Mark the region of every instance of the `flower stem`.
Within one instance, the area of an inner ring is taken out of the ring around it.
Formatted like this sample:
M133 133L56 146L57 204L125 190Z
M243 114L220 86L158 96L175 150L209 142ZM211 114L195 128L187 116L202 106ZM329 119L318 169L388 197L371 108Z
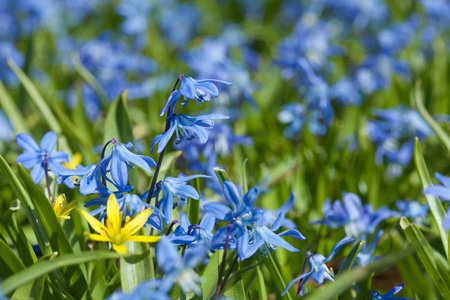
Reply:
M313 254L309 251L307 251L303 264L302 269L300 276L304 274L308 260ZM299 297L301 291L302 283L304 279L302 279L299 283L296 295L296 297Z
M52 206L54 205L54 201L52 195L50 187L50 185L48 173L48 158L45 158L44 161L45 174L47 189L49 198L50 198Z
M237 253L231 265L228 270L226 275L225 276L221 285L222 285L220 292L221 293L222 293L224 288L225 288L227 281L230 277L233 270L238 260L238 256Z
M166 147L164 147L159 156L154 175L153 176L150 187L148 196L146 201L149 205L150 204L153 190L155 187L159 172L163 159L165 153ZM182 75L179 75L175 84L174 85L172 92L175 91L176 88L179 82L184 78L184 74L180 74ZM170 122L171 118L166 119L165 130L166 133L169 130L170 126ZM169 116L171 110L171 106L170 106L167 111L167 116Z
M115 138L112 139L105 144L102 150L101 157L101 161L104 158L106 150L107 147L110 143L115 144L117 143L117 139ZM106 183L107 184L105 175L102 174L102 182L106 187Z
M226 263L226 257L229 244L229 238L231 230L233 223L233 219L227 226L227 234L225 242L223 255L221 267L219 271L218 281L216 291L213 297L213 299L218 299L220 295L221 290L222 278L224 271Z

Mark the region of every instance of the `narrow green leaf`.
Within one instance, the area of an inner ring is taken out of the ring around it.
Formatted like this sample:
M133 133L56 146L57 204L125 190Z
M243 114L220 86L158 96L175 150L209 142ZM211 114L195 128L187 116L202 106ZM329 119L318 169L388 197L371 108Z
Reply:
M32 248L32 247L24 233L22 227L18 225L17 219L15 214L10 214L12 215L6 217L3 223L8 234L12 242L15 246L25 266L29 266L36 262L37 260L36 256Z
M174 175L174 170L176 166L175 163L178 158L182 155L182 151L175 151L167 153L164 155L164 159L161 166L158 177L161 178L165 178L165 177Z
M261 271L259 266L257 266L256 269L258 284L259 299L262 300L266 300L268 299L267 294L264 278L262 271Z
M247 157L244 161L243 166L243 185L244 193L245 195L248 191L248 183L246 171L246 167L248 160L248 158Z
M232 281L234 277L236 277L243 273L244 272L259 266L267 257L267 255L260 260L254 264L251 265L239 270L233 274L230 278L230 281Z
M23 207L29 221L32 227L37 239L41 249L45 249L45 246L47 242L47 239L45 235L45 232L42 227L38 225L37 218L34 212L34 207L28 193L24 188L17 177L3 157L0 154L0 170L5 176L14 192L21 202L21 207Z
M47 122L49 126L57 135L61 134L62 130L53 113L46 102L41 95L38 90L33 83L29 78L12 60L8 60L8 64L18 77L31 99L35 104L40 112L43 120Z
M34 299L39 300L42 292L43 277L38 279L33 281L31 281L17 288L14 292L11 298L11 300L29 300Z
M148 243L132 242L126 242L125 244L129 252L137 255L126 257L120 258L120 266L121 282L122 290L126 293L128 293L135 289L140 283L146 280L154 278L154 270L153 261L150 254L150 249Z
M431 195L425 195L426 199L438 228L443 245L445 253L447 258L449 258L449 232L443 228L443 220L445 216L445 211L440 200L436 197ZM432 183L426 164L424 160L419 140L416 137L415 142L414 160L423 188L429 187Z
M365 243L365 241L363 240L353 246L349 254L345 260L342 266L339 270L339 273L343 273L350 270L358 254Z
M68 239L57 218L49 201L41 189L35 184L25 168L19 163L19 173L25 184L30 194L31 200L36 210L37 214L49 240L49 242L53 251L57 251L60 255L73 253L73 250ZM79 265L74 265L62 269L62 275L68 285L69 290L75 298L80 299L85 291L87 290L87 283Z
M272 254L267 260L266 266L269 270L272 276L273 276L272 279L274 282L279 294L280 294L285 290L286 286L286 285L276 264L273 258ZM284 299L292 299L291 295L290 295L289 291L281 298Z
M0 259L0 278L6 278L26 268L22 262L16 255L8 244L0 238L0 254L1 252ZM8 294L7 292L3 291L4 294Z
M101 100L103 107L107 108L109 106L109 102L106 96L106 94L100 84L94 76L89 70L85 68L80 59L78 54L76 53L72 53L72 62L76 70L80 75L96 92Z
M201 277L202 277L201 287L203 292L203 300L208 300L212 299L217 287L218 275L220 261L220 257L223 255L221 251L216 251L211 257Z
M106 116L104 128L104 143L106 143L115 137L119 142L126 144L130 142L134 143L133 133L131 124L126 105L127 103L127 92L126 89L123 93L116 98L109 108Z
M199 218L200 202L201 201L190 198L188 202L186 212L187 216L190 221L191 224L199 224ZM195 188L196 188L199 195L201 191L200 178L196 178L195 181Z
M24 269L5 279L1 284L2 290L4 294L8 294L23 285L29 282L56 270L64 267L73 266L92 261L108 259L115 259L121 257L120 255L114 252L104 251L91 251L89 252L84 252L80 254L70 254L62 255L50 260L42 260L36 263L27 269ZM85 288L79 292L83 293L87 290Z
M411 243L416 249L418 256L428 274L429 274L432 280L438 291L444 299L450 299L450 287L446 283L441 274L438 270L436 266L436 261L434 257L433 250L431 246L418 228L415 224L410 224L408 220L403 216L400 221L400 225L406 235L408 239Z
M7 90L3 83L0 80L0 104L3 108L6 114L10 120L13 126L14 130L16 134L22 132L29 133L29 128L25 125L27 124L22 114L17 107L12 97Z
M420 81L417 81L415 85L414 96L416 105L419 112L425 120L430 126L436 134L441 141L445 148L447 149L448 153L450 153L450 137L439 125L433 118L426 109L423 103L422 97L422 93L420 87Z
M231 181L229 176L226 171L220 168L216 167L214 170L218 178L221 183L222 186L224 182L225 181Z

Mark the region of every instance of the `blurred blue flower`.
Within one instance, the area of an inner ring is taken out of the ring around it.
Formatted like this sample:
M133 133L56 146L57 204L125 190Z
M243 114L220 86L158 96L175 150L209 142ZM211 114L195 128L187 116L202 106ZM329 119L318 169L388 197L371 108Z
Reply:
M210 214L205 214L202 219L198 225L194 224L191 225L185 213L180 214L180 222L179 226L175 229L173 233L168 236L171 242L177 245L182 245L187 244L188 246L191 244L196 244L201 241L206 241L210 242L212 240L213 236L212 232L214 228L215 222L215 218Z
M18 78L13 71L12 71L7 63L7 59L12 60L17 66L22 67L24 62L23 55L18 51L13 43L7 41L3 41L0 35L0 68L3 72L0 72L0 80L6 83L6 84L16 86L19 82ZM0 15L1 18L1 12Z
M102 173L105 174L109 171L112 180L115 186L121 191L129 191L128 182L128 168L133 168L132 164L133 164L141 168L149 174L152 174L150 167L155 167L156 163L149 157L132 153L128 150L134 147L131 142L126 145L121 143L117 143L114 138L113 142L113 146L110 152L102 160L99 164L102 169Z
M104 300L143 300L141 299L150 300L170 300L170 296L168 294L172 286L163 279L151 279L140 283L132 292L128 293L124 293L119 290L110 295L110 296Z
M359 85L357 81L351 78L344 76L330 88L330 97L336 99L340 105L360 105L362 102L362 97L359 91Z
M192 117L184 115L173 115L170 119L170 126L167 131L156 136L152 142L151 147L151 151L153 154L153 149L155 145L159 143L157 152L160 153L166 146L173 134L176 133L177 139L176 137L175 143L180 143L184 139L191 142L197 135L201 143L205 143L208 139L208 134L207 129L212 129L214 124L213 120L218 119L228 119L229 117L224 115L218 114L210 114L206 115L202 115L197 117Z
M427 18L426 23L428 24L432 23L437 25L437 27L446 32L450 27L450 3L445 0L420 0Z
M295 200L295 196L294 193L291 193L290 196L286 202L280 207L277 210L263 209L263 213L258 221L258 223L263 224L261 225L269 226L273 225L275 221L279 218L279 217L282 212L285 216L292 208ZM294 222L286 218L283 218L283 220L281 224L281 226L289 229L295 229L297 226Z
M401 50L411 42L416 35L420 24L420 17L417 15L412 15L405 21L400 23L394 24L388 27L384 28L377 32L377 39L379 46L383 52L392 55L396 54L397 52Z
M399 300L397 299L404 300L412 300L412 299L401 297L391 297L396 294L401 290L403 289L404 285L403 283L392 288L390 291L383 295L379 294L378 292L369 290L371 297L372 300Z
M200 174L188 176L183 175L185 174L180 174L177 178L171 177L167 177L163 180L157 183L157 189L154 190L152 197L156 197L156 193L158 189L162 192L163 196L159 199L158 204L158 208L163 210L164 216L164 220L166 224L170 223L172 216L172 212L174 205L174 195L179 200L186 203L187 199L189 198L197 200L199 199L199 195L197 191L193 186L187 185L187 182L195 178L211 178L211 176L204 175Z
M160 116L163 116L170 107L170 110L167 119L168 119L172 116L174 109L176 103L181 96L184 96L184 101L180 104L185 107L188 103L187 99L193 99L201 106L203 102L211 101L211 97L216 97L219 95L219 91L214 82L222 83L227 85L231 85L232 83L220 80L212 79L196 80L191 77L187 77L182 79L179 88L171 93L164 107L160 113Z
M345 237L336 244L333 248L330 254L327 258L320 254L311 255L308 260L309 271L303 274L289 283L286 288L281 295L285 295L290 287L295 283L300 280L302 280L300 284L301 284L300 296L303 296L305 293L304 289L304 285L311 277L316 283L321 284L327 281L334 281L333 275L330 271L325 263L331 261L338 251L345 245L354 241L354 239L349 237Z
M200 285L201 279L197 273L193 269L197 267L201 261L205 258L208 249L204 243L199 243L195 248L186 250L184 257L181 257L174 244L171 243L167 237L161 238L156 247L156 257L158 265L166 274L163 280L162 286L163 290L166 290L166 285L171 287L175 279L181 288L186 293L193 292L198 295L202 292Z
M437 172L436 171L435 176L435 178L442 184L434 184L427 187L423 189L423 193L426 194L433 195L440 198L442 202L443 201L450 201L450 177L445 176Z
M366 241L355 259L355 265L361 266L365 266L372 262L373 261L379 258L381 256L373 256L374 251L375 252L377 244L379 240L384 233L385 232L381 229L375 234L369 246L368 244L365 236L363 236L361 240L362 240Z
M14 135L14 130L12 125L10 121L4 112L0 108L0 128L2 128L2 130L0 132L0 141L9 141L13 139Z
M428 136L432 135L433 131L416 110L408 109L403 106L399 106L391 109L373 109L371 113L379 119L375 120L368 120L366 123L366 129L371 140L377 147L375 154L375 160L376 164L380 165L384 158L388 163L388 171L391 176L396 177L401 173L402 168L406 167L412 159L414 150L414 138L417 137L421 140Z
M380 207L378 210L374 211L371 204L367 204L363 206L360 199L356 194L343 192L342 194L343 204L338 200L331 204L331 199L327 198L322 207L322 212L324 216L324 219L317 221L311 222L311 224L323 224L332 228L337 228L344 227L346 234L355 238L359 238L363 235L366 234L370 235L374 233L376 228L380 222L392 216L396 216L399 214L392 211L385 207Z
M395 202L401 216L404 216L408 218L411 218L414 223L416 223L421 224L428 214L429 210L429 207L427 203L421 204L417 201L412 200L410 199L405 200L407 201L398 200Z
M40 142L40 148L29 134L23 133L19 133L16 137L16 141L19 147L26 151L24 153L19 155L16 160L16 163L21 163L27 169L33 168L30 174L33 180L36 184L40 183L44 177L46 165L57 177L61 171L65 169L61 162L67 162L69 161L67 152L57 151L53 152L57 143L57 135L52 131L48 131L43 137ZM74 184L71 178L68 178L63 181L69 188L74 188Z

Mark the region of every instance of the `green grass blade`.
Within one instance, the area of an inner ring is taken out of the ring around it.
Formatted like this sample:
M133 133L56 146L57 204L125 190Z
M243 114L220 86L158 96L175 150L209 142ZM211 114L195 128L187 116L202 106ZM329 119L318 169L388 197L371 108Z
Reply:
M210 300L213 296L217 287L218 276L220 260L220 255L224 255L222 251L216 251L211 257L202 275L202 279L201 286L203 293L203 300Z
M226 171L220 168L216 167L215 169L214 167L214 172L215 172L221 184L222 186L224 182L225 181L231 181L229 176Z
M187 205L186 214L191 224L199 224L199 218L200 202L201 201L190 198ZM195 178L195 187L199 195L200 195L201 189L200 178Z
M84 252L80 254L70 254L62 255L53 259L40 261L28 268L20 271L4 280L1 284L2 290L4 294L8 294L17 288L48 273L52 272L58 269L71 266L75 266L87 262L108 259L115 259L120 257L120 255L114 252L104 251L92 251L90 252ZM87 289L80 290L81 294Z
M29 133L29 130L26 124L27 124L21 113L17 107L15 102L10 94L2 82L0 80L0 104L3 108L5 112L12 124L16 134L22 132Z
M447 149L448 153L450 153L450 137L439 125L433 118L426 109L423 103L421 90L420 87L420 82L416 82L414 93L415 103L419 112L425 120L430 126L436 134L441 141L444 147Z
M2 239L0 239L0 278L6 278L15 274L26 268L23 263L16 255L8 244ZM10 292L6 292L3 290L4 295Z
M8 59L8 64L18 77L25 89L28 93L31 99L35 104L40 112L43 120L47 122L50 128L58 135L62 132L61 128L57 120L52 111L35 86L28 76L12 61Z
M268 259L266 261L266 266L269 270L271 275L273 276L272 279L274 282L279 294L280 294L285 290L286 286L286 285L276 264L274 260L272 255L270 255ZM292 298L289 292L289 291L281 298L284 299L288 299L292 300Z
M126 144L130 142L134 143L133 133L131 124L126 105L127 101L127 91L125 91L116 98L109 108L106 117L104 126L104 143L109 142L112 138L116 138L118 142Z
M264 278L263 274L259 266L257 266L256 269L258 286L259 298L261 300L266 300L268 299L267 294Z
M445 211L440 201L437 197L430 195L425 195L426 199L438 228L443 245L445 253L447 258L449 258L449 232L443 228L443 219L445 216ZM423 188L429 187L432 183L426 164L424 160L419 140L416 137L415 144L414 159L415 163Z
M431 278L434 284L438 291L444 299L450 299L450 288L447 284L437 268L434 255L433 250L431 246L418 228L415 224L410 224L406 218L402 217L400 221L400 225L406 235L408 239L416 249L418 255L425 269Z
M3 223L10 238L21 258L25 266L29 266L36 262L37 260L36 256L32 248L32 247L24 233L22 227L18 223L16 215L14 213L4 218L6 219Z
M355 261L356 257L365 243L365 241L360 241L353 246L349 254L345 260L342 266L339 270L339 273L343 273L350 270L353 265L354 261Z

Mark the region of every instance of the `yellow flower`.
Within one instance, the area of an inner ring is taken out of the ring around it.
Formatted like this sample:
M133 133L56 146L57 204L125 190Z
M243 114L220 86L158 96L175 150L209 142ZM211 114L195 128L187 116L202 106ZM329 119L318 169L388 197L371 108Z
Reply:
M77 201L75 200L66 205L66 196L63 194L58 196L56 200L53 204L53 209L58 220L61 224L61 219L69 219L71 218L67 215L77 206Z
M79 211L98 234L87 234L88 238L94 241L99 241L110 242L114 250L119 253L128 253L127 249L124 243L128 241L145 242L154 242L158 241L160 237L156 236L145 236L141 235L135 236L133 235L140 230L147 221L152 212L151 208L144 210L135 216L131 221L129 215L125 219L124 225L122 228L122 213L120 212L118 203L114 194L111 194L107 202L107 213L106 226L88 213L86 211L80 210Z

